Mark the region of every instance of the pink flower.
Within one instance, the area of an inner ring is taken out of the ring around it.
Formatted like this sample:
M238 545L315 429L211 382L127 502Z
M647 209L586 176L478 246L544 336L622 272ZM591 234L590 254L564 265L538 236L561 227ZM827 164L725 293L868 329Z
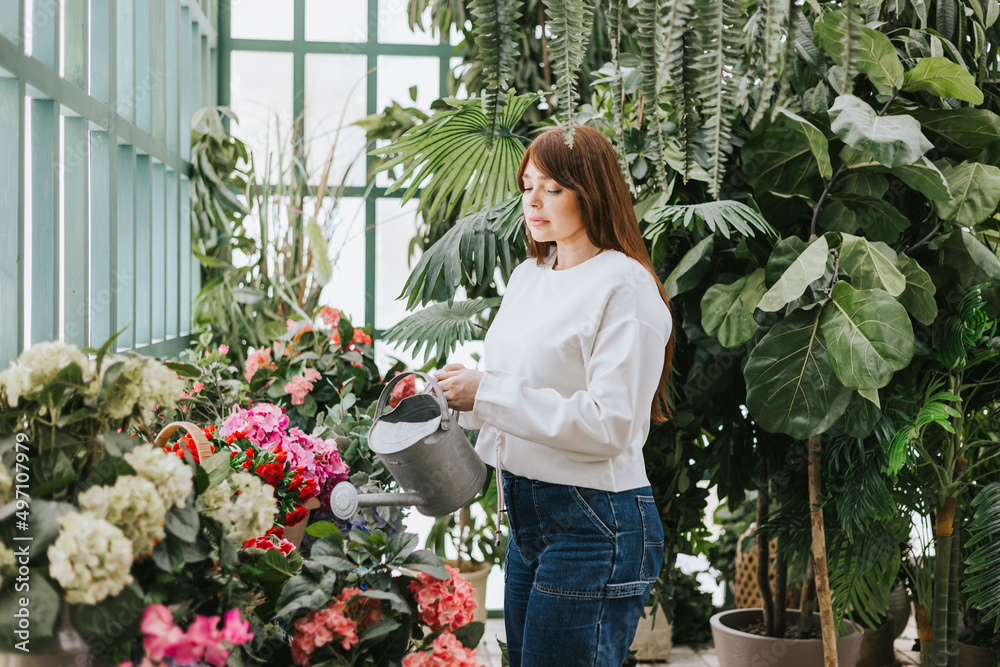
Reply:
M161 604L148 605L144 612L141 628L144 634L151 636L160 636L166 634L173 626L173 619L172 614L168 608Z
M390 395L389 406L394 409L402 399L415 394L415 375L409 375L398 382L393 389Z
M452 577L447 580L439 580L426 573L419 573L419 581L412 581L409 586L418 605L421 621L434 631L445 630L454 630L467 624L472 621L473 613L477 605L473 589L454 566L446 565L447 570Z
M245 377L248 383L259 368L276 368L275 364L271 361L271 351L265 348L261 348L250 353L246 363L246 368Z
M320 313L320 317L327 326L336 326L341 318L342 315L340 310L332 308L328 306L324 306Z
M307 615L297 620L294 625L295 631L291 644L293 658L297 664L309 666L309 656L317 647L324 646L338 639L342 648L347 651L358 642L357 623L343 614L344 603L335 601L330 603L323 609L310 611Z
M454 635L444 632L435 639L430 653L416 652L405 657L402 663L403 667L478 667L476 652L464 647Z
M204 388L204 384L203 383L199 381L195 381L193 384L192 390L192 394L198 393L199 392Z
M220 346L219 344L219 351L224 354L227 354L229 351L229 346L225 344L221 344Z
M282 445L286 437L285 430L288 426L289 419L279 407L265 403L256 403L249 409L243 409L235 406L232 414L225 421L219 434L223 439L237 431L242 431L249 440L260 447L269 448L276 445Z
M289 382L284 385L284 391L292 395L291 401L292 405L303 405L305 396L315 387L305 376L297 375Z
M313 369L307 368L303 368L303 374L304 378L309 382L314 383L322 377L321 373Z

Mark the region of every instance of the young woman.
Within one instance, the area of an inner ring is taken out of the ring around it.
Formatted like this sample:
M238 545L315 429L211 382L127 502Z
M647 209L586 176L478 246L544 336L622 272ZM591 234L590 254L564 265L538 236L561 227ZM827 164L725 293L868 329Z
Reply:
M510 525L506 562L504 616L511 667L621 666L663 559L663 529L646 475L642 451L652 419L665 420L671 368L672 326L668 298L651 265L611 142L595 129L578 124L573 148L566 146L561 128L545 131L528 146L517 173L525 221L531 240L531 257L516 268L509 280L501 307L485 339L485 372L450 363L436 374L450 407L462 411L462 425L481 429L476 451L498 471Z

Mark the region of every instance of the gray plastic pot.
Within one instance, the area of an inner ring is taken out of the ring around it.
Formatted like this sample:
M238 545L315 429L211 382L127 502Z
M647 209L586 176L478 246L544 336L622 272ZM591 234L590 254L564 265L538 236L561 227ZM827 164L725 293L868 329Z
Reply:
M762 620L762 609L740 609L721 612L713 616L710 621L718 659L720 667L823 667L823 652L822 641L817 639L801 640L770 638L739 631L735 629ZM862 639L861 631L848 621L844 621L844 628L849 634L837 640L838 667L855 667L857 661ZM789 626L798 622L799 610L787 610L786 617ZM820 624L819 614L814 612L815 623Z

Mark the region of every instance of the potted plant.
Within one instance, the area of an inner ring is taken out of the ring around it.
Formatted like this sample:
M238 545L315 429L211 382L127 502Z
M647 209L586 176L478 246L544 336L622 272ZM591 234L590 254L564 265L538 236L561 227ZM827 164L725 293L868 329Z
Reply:
M15 484L0 483L5 503L0 511L0 538L3 554L3 587L0 604L5 610L5 648L68 659L77 654L116 662L131 656L141 644L145 609L158 604L168 611L157 616L159 626L191 639L190 649L200 657L209 651L217 661L235 649L242 651L248 639L248 610L261 591L253 576L253 563L241 564L236 556L240 540L270 529L276 509L273 491L247 473L234 473L206 444L196 449L197 455L179 457L129 435L130 424L150 424L157 410L176 407L184 385L173 368L149 357L107 355L111 340L100 349L83 351L62 343L40 343L25 351L2 375L1 390L4 476ZM30 598L31 632L18 638L17 611ZM9 556L19 552L17 570L8 570Z

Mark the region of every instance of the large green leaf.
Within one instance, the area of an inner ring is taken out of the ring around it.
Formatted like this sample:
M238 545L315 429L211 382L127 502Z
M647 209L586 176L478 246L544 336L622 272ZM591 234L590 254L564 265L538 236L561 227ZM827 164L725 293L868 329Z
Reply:
M842 419L844 431L847 435L856 438L863 438L869 435L881 416L881 410L876 404L866 398L860 392L854 392Z
M890 173L897 177L913 189L919 192L932 201L949 200L951 195L948 183L941 171L926 157L922 157L919 161L906 165L901 165L891 169Z
M946 167L942 172L947 180L953 197L947 202L935 201L938 217L970 226L976 225L992 215L1000 202L1000 168L976 162L967 162L954 166Z
M784 433L796 439L805 439L824 432L845 412L852 393L840 383L829 363L819 323L824 307L818 307L807 311L799 310L777 323L750 353L744 371L747 388L747 408L757 423L767 431Z
M976 87L974 77L961 66L943 57L929 57L920 59L915 67L904 74L903 91L925 90L943 98L955 98L976 105L982 104L984 100L983 93Z
M807 120L782 107L779 111L783 118L783 124L805 138L815 159L822 177L826 179L831 178L833 172L830 160L828 140L822 132Z
M739 346L752 339L757 329L757 324L753 318L753 313L765 290L763 268L758 268L748 276L744 276L729 285L717 284L707 289L701 301L702 326L707 334L717 337L722 345L730 348Z
M960 283L965 287L988 282L1000 280L1000 258L972 234L960 229L956 229L940 238L941 242L939 247L945 265L951 268L958 274Z
M928 274L916 261L904 254L899 254L897 260L900 269L905 277L906 285L904 291L898 298L913 318L925 325L930 325L937 318L938 308L935 298L936 287Z
M840 269L850 276L852 285L858 290L881 289L893 296L898 296L904 291L906 284L905 277L895 265L895 253L884 246L879 247L863 238L844 233L841 249Z
M809 284L823 276L826 270L827 257L830 252L826 237L820 237L808 245L804 250L781 275L761 299L758 306L761 310L768 312L774 312L802 296Z
M911 116L879 116L867 103L852 95L840 95L835 101L829 112L832 123L831 127L840 139L853 148L873 156L878 162L890 168L918 161L933 145L921 134L920 123Z
M538 94L508 96L500 120L502 135L490 144L491 131L490 122L483 113L480 99L460 100L449 98L444 100L454 108L438 112L429 120L409 130L390 145L372 150L372 154L390 156L377 167L380 172L402 164L403 172L386 191L390 193L408 183L402 197L402 203L419 194L424 210L441 210L450 215L461 201L461 212L475 211L494 205L519 192L515 178L518 165L525 150L520 138L513 131L527 108L537 101Z
M871 197L851 194L837 194L831 196L828 203L822 209L818 221L825 229L850 233L855 232L859 227L864 229L868 237L874 240L891 243L896 241L900 233L910 225L910 221L906 218L893 206L884 200Z
M819 167L812 150L812 146L804 133L792 132L783 124L760 124L744 145L741 152L744 176L756 192L772 192L813 196L819 182Z
M963 107L956 109L935 109L919 108L913 112L913 116L920 122L924 130L932 136L936 135L967 151L975 151L995 142L1000 135L1000 116L988 110Z
M851 389L876 389L885 386L896 371L906 366L912 360L914 341L912 327L905 308L883 290L855 290L849 283L842 281L833 287L831 302L824 310L821 326L827 345L828 359L842 384Z
M857 42L853 51L850 65L859 71L866 73L880 94L887 95L891 94L894 88L899 88L904 80L903 66L889 38L881 33L859 25L860 29ZM842 67L847 66L847 36L848 20L843 13L836 11L827 13L815 26L814 35L820 47L830 55L836 64Z
M708 235L686 253L664 282L664 287L669 297L673 298L697 286L708 268L714 245L714 237Z

